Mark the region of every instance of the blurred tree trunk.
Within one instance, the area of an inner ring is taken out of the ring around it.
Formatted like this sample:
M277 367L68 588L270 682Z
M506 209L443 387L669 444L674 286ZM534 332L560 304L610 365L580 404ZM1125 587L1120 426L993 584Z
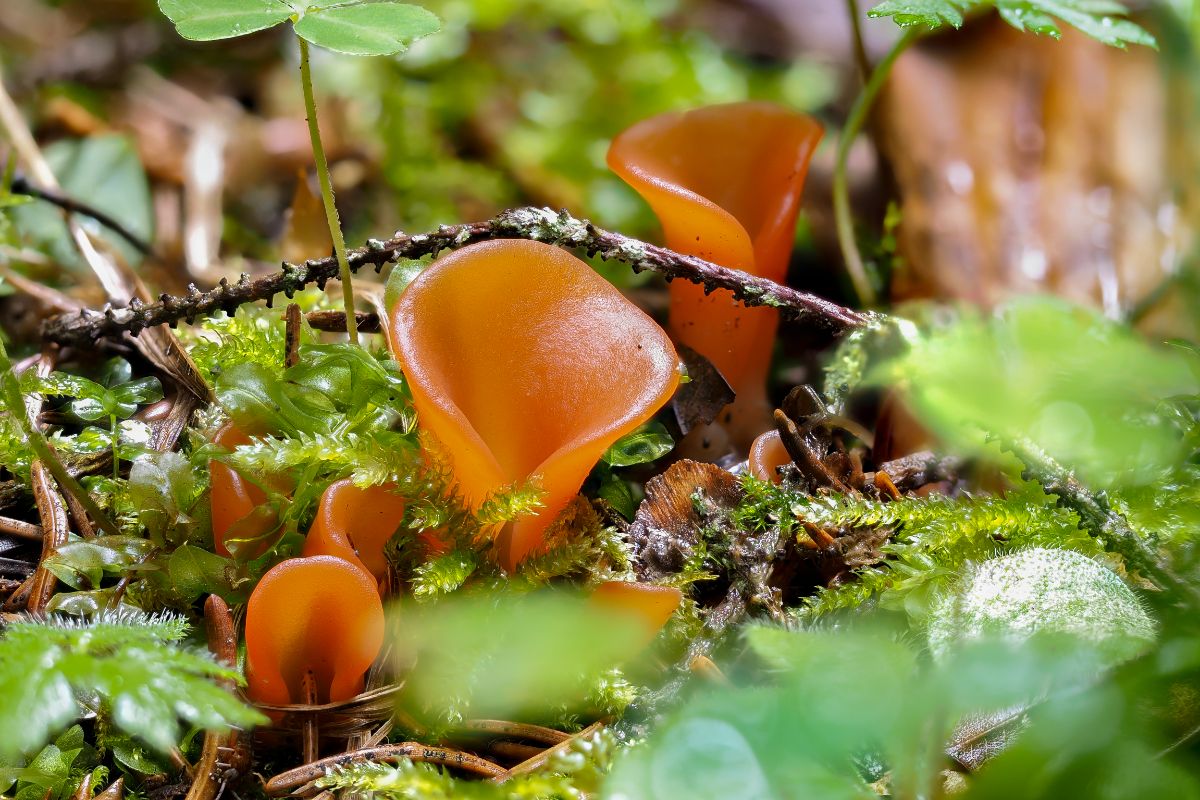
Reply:
M892 173L902 216L897 232L900 263L892 278L892 297L958 299L988 307L1016 293L1051 292L1120 316L1152 293L1173 270L1191 266L1197 207L1197 127L1193 60L1159 30L1162 54L1142 47L1119 52L1068 30L1060 41L1018 32L991 15L970 22L963 30L929 38L900 57L873 120L876 142ZM1164 301L1145 322L1159 332L1186 333L1197 316Z

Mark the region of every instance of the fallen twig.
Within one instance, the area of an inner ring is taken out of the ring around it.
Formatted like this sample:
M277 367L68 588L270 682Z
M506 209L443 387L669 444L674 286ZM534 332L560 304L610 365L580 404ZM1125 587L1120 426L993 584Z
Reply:
M368 761L393 762L403 758L448 766L492 778L504 775L508 772L495 763L466 752L414 742L406 742L362 749L318 760L275 776L264 785L269 796L281 796L292 792L326 775L330 769Z
M603 727L603 721L597 721L570 737L507 770L498 775L492 777L493 782L502 783L516 776L532 772L540 768L553 758L556 754L566 752L575 740L588 737Z
M353 272L367 265L379 268L396 259L416 259L481 241L500 239L530 239L627 263L636 271L653 270L669 280L679 278L703 285L708 290L726 289L747 306L774 306L787 318L838 335L868 322L870 316L762 278L608 231L563 212L534 208L510 209L487 221L444 226L433 232L413 235L399 234L388 240L370 240L366 246L347 254ZM127 307L60 315L47 320L43 334L48 341L85 347L100 339L127 333L136 334L150 327L194 319L223 309L231 314L241 303L269 300L282 291L288 298L308 284L322 285L339 275L337 261L329 256L295 265L285 264L281 271L253 280L244 274L235 282L222 281L216 288L202 293L193 286L185 297L161 295L159 302L145 304L135 299Z
M12 518L0 516L0 534L4 534L30 540L41 541L43 535L43 531L40 525L33 524Z
M548 745L556 745L569 738L570 734L550 728L537 725L500 720L484 719L466 720L461 727L463 731L474 733L481 733L527 740Z
M22 195L38 199L55 206L66 212L78 214L92 218L118 235L145 256L152 254L152 247L139 236L131 231L122 223L104 211L70 197L59 191L33 185L23 176L18 175L13 178L10 190L13 194Z
M205 731L200 760L195 766L193 782L184 800L214 800L221 786L227 780L226 771L235 770L245 758L237 758L245 752L239 745L237 731L232 730L223 732ZM218 595L210 595L206 601L204 611L208 647L219 662L228 667L235 667L237 658L237 635L229 607Z

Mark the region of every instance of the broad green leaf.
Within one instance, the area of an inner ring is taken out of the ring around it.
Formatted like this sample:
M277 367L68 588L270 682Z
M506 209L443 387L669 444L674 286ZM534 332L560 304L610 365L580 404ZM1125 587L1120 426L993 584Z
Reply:
M148 555L153 546L148 540L130 536L101 536L94 539L72 542L58 548L55 553L45 560L44 566L65 583L77 589L98 588L101 580L107 575L116 575L138 563Z
M106 738L106 743L111 750L114 758L124 769L143 775L153 775L167 772L169 768L166 764L154 758L154 754L128 736L116 736Z
M82 377L55 371L44 377L33 375L34 371L30 370L23 376L22 389L26 391L36 391L45 396L57 396L79 398L99 398L107 391L102 384L94 382Z
M68 405L71 414L82 420L92 422L105 418L116 411L117 405L111 393L107 390L98 398L88 397L75 400Z
M973 0L886 0L870 10L867 16L876 17L892 17L896 24L905 27L918 25L935 28L947 25L957 28L963 24L963 8L974 4Z
M105 362L101 370L100 381L103 386L110 388L127 382L132 379L132 366L125 358L115 357Z
M627 519L632 520L636 512L637 504L632 491L628 482L616 475L610 469L604 471L600 477L600 484L596 491L598 496L606 501L623 516Z
M196 481L191 464L181 453L167 452L147 454L135 460L130 469L128 493L131 504L137 509L138 519L147 529L150 540L160 544L185 540L193 527L193 522L186 513L192 502L196 491Z
M127 382L116 386L111 390L116 400L124 406L133 405L135 411L137 405L152 403L162 399L164 394L158 377L146 377L136 380Z
M376 2L354 5L347 5L318 9L305 14L295 25L297 34L312 43L328 49L352 55L389 55L401 52L413 41L437 32L441 26L440 20L432 13L419 6L394 2Z
M236 567L232 561L201 548L186 544L176 549L167 560L167 568L170 590L186 602L193 602L205 593L214 593L228 599L232 597L233 588L230 576L236 572Z
M139 157L128 138L118 134L104 134L83 139L58 141L45 148L45 155L65 194L75 199L106 210L134 234L147 241L153 238L154 214L148 182ZM45 203L34 203L12 210L13 219L30 244L45 250L60 263L83 270L85 266L70 237L59 210ZM102 238L117 251L128 264L136 266L142 262L142 255L124 240L90 218L76 214L76 220L91 233Z
M293 12L289 5L279 0L159 0L159 9L172 21L183 38L199 41L207 41L238 37L269 28L288 19Z
M885 0L867 12L870 17L890 17L901 27L919 26L934 29L947 25L958 29L963 23L965 13L994 7L1003 19L1015 28L1057 38L1061 36L1060 21L1105 44L1123 49L1129 44L1157 47L1156 39L1143 28L1125 17L1128 13L1127 6L1112 0Z
M669 453L674 446L674 441L663 425L657 422L651 422L622 437L616 442L602 455L601 460L614 467L623 467L652 462Z

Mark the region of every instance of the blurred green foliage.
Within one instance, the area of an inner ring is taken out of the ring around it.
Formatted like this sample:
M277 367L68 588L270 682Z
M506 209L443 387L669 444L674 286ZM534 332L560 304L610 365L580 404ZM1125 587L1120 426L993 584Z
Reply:
M378 96L378 129L384 145L383 173L394 191L401 227L418 230L452 220L482 218L501 208L526 202L567 207L632 235L652 235L656 228L647 207L605 167L604 158L611 137L636 121L671 109L752 98L775 100L800 109L813 110L828 102L836 88L832 73L810 62L770 64L746 60L723 48L692 25L693 4L680 0L433 0L426 5L444 20L443 32L416 44L403 61L377 62L369 66Z
M982 453L990 436L1003 443L1028 439L1090 482L1102 487L1143 485L1158 480L1183 459L1185 446L1178 429L1159 406L1174 397L1195 394L1200 386L1200 360L1189 349L1156 347L1096 312L1049 298L1019 298L991 316L966 309L949 324L931 325L927 334L913 337L905 354L876 369L873 382L900 387L917 417L952 449L973 454Z
M746 641L769 677L765 685L712 690L683 705L647 742L618 761L604 796L613 800L648 800L652 798L871 798L883 793L896 798L942 797L946 743L980 735L959 726L980 711L998 712L1024 729L1016 744L983 766L977 775L954 779L961 797L1091 798L1198 797L1200 785L1186 763L1157 754L1169 742L1170 726L1146 710L1178 671L1148 660L1111 682L1095 683L1102 663L1084 642L1072 638L1034 637L1018 647L998 642L979 642L961 647L946 661L932 665L898 633L875 629L795 632L756 626L746 631ZM1142 703L1129 701L1140 690ZM982 733L983 740L1004 730Z

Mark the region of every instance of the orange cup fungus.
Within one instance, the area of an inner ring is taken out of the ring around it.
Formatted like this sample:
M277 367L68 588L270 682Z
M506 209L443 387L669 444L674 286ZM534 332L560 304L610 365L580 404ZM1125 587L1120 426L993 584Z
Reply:
M215 553L225 557L234 557L227 545L234 539L256 539L269 533L276 521L265 516L260 519L250 517L255 510L266 503L267 497L262 489L245 478L226 464L216 461L209 461L211 518ZM229 450L251 443L251 438L229 421L216 434L213 442ZM264 554L272 543L268 539L248 543L246 548L239 549L238 558L242 560L252 560Z
M599 585L590 596L590 601L596 608L635 618L644 630L644 640L646 644L655 638L682 602L682 592L676 588L636 582L610 581Z
M543 491L541 512L510 523L499 534L500 564L510 571L541 544L546 529L571 499L606 448L650 418L670 398L679 381L678 358L665 332L583 262L558 248L533 241L505 240L473 244L439 259L414 279L391 310L390 347L405 372L421 426L441 443L462 493L474 507L503 486L534 479Z
M352 698L362 690L366 672L379 653L384 638L384 613L376 583L370 574L357 564L335 556L322 555L281 561L262 577L248 601L245 624L248 693L255 701L276 705L340 702ZM312 676L310 691L306 686L308 673Z
M782 480L776 468L792 463L793 459L786 449L777 430L770 430L755 438L751 446L748 460L750 473L757 479L778 484Z
M662 226L668 248L778 282L785 281L801 193L810 159L824 131L813 118L766 102L742 102L656 116L634 125L615 138L608 152L608 165L650 203ZM717 419L729 446L744 452L756 434L770 425L766 378L778 320L776 309L743 307L724 289L706 296L702 286L675 280L671 285L670 329L672 337L708 358L719 369L738 397ZM710 429L704 438L716 438Z
M361 565L380 582L386 577L388 565L383 549L403 520L406 501L383 486L357 487L348 478L332 483L322 496L315 519L308 532L302 552L303 556L326 555L337 556Z

